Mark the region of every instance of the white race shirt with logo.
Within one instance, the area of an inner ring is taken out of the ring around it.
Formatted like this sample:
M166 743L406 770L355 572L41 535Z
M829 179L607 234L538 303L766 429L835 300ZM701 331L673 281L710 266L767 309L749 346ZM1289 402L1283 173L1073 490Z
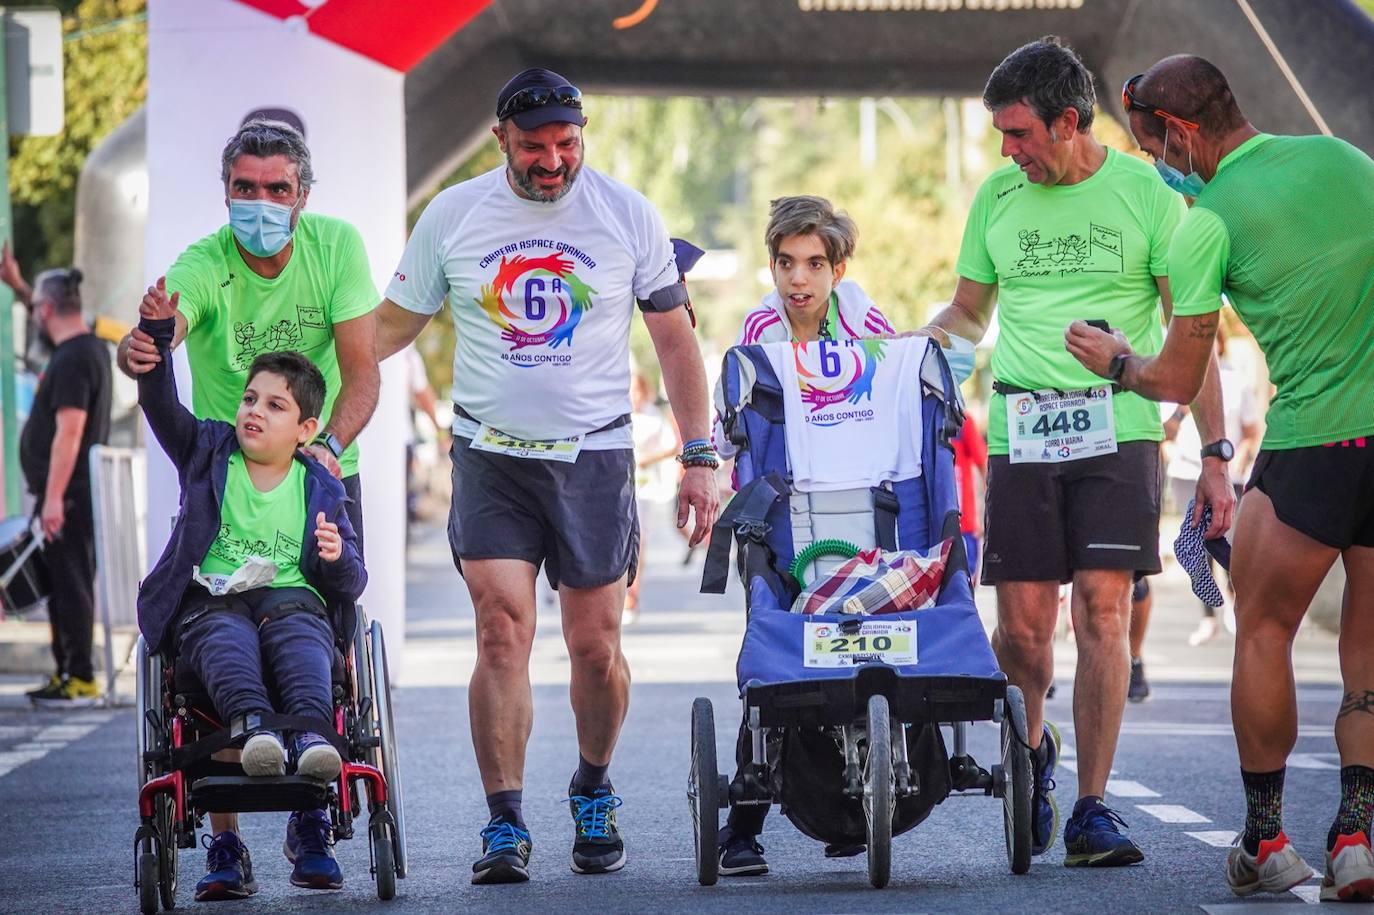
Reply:
M800 491L835 491L913 478L921 473L921 362L931 339L925 336L892 339L822 340L810 343L768 343L763 347L781 386L784 406L786 450L794 486Z
M677 264L663 220L642 194L584 165L565 197L552 203L527 200L512 191L503 166L440 192L423 211L385 295L399 306L420 314L435 314L447 296L456 329L452 400L484 424L521 439L548 440L587 434L632 411L629 396L629 333L636 300L678 282ZM633 447L631 428L627 426L585 438L583 447L590 450ZM472 436L478 425L456 421L455 433Z

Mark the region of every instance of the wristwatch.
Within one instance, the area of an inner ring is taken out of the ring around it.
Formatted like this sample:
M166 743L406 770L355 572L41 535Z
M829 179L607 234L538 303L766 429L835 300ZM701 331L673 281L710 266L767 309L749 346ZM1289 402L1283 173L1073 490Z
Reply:
M1202 458L1215 457L1219 458L1223 461L1230 461L1234 456L1235 450L1233 445L1226 437L1207 445L1202 448L1200 453Z
M1108 377L1115 382L1120 383L1122 379L1130 353L1119 353L1112 357L1108 364Z
M336 459L340 457L345 447L334 434L327 432L321 432L312 442L313 445L321 445L331 452Z

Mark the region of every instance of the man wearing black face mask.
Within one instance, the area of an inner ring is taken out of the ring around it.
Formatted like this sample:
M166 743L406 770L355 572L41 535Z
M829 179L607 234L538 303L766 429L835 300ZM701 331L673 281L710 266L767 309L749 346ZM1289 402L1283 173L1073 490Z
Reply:
M30 416L21 434L20 451L22 471L29 490L37 499L52 587L48 606L56 671L47 683L28 694L36 704L58 707L89 705L99 698L91 654L94 617L95 550L88 459L90 447L108 441L112 382L109 347L91 332L83 316L79 286L82 276L76 268L50 270L40 274L30 291L5 249L1 277L29 307L54 350L38 385Z

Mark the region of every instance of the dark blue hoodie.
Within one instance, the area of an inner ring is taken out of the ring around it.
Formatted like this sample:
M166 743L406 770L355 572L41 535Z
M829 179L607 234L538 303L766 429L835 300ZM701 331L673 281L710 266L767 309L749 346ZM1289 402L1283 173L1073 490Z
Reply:
M170 351L176 319L153 321L141 319L138 327L153 338L163 360L138 379L139 403L156 438L177 468L181 492L180 508L172 534L159 560L141 584L137 602L139 626L152 652L160 649L192 579L194 566L200 565L218 533L229 458L239 447L234 425L216 420L197 420L178 399ZM332 609L357 600L368 580L357 546L356 536L344 510L348 498L341 483L313 458L298 450L294 457L305 466L306 525L301 542L301 569L307 581L321 594ZM343 545L342 556L329 564L319 559L315 528L319 512L338 526ZM336 631L342 632L343 619L333 620Z

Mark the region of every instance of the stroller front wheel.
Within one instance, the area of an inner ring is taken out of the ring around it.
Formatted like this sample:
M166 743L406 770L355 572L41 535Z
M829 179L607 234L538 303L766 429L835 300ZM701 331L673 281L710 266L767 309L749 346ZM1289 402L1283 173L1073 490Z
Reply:
M887 698L882 695L870 696L868 704L867 734L868 744L864 768L863 803L867 829L868 872L871 885L880 889L886 886L890 879L892 823L895 808L890 716Z
M1023 695L1019 687L1008 685L1006 699L1006 711L1001 724L1004 830L1008 863L1013 874L1024 874L1029 870L1031 859L1031 833L1033 778L1030 750L1027 739L1027 720Z

